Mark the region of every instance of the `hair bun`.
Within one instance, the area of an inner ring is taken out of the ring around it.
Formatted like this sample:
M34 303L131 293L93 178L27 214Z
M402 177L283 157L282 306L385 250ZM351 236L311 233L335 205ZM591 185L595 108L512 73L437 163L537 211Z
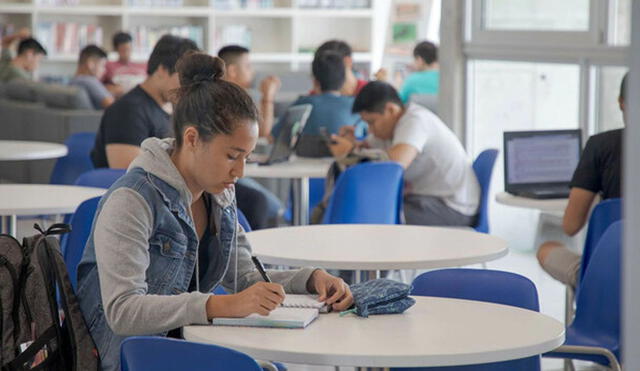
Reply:
M198 84L206 82L214 82L221 79L224 75L225 67L224 61L218 57L214 57L202 52L195 52L191 53L188 53L180 58L176 65L176 70L179 74L179 79L182 86L188 86L194 84Z

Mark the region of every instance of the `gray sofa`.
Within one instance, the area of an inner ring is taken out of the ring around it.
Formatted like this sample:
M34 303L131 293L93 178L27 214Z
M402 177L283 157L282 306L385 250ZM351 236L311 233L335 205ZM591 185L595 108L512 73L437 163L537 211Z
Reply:
M79 132L96 132L103 112L92 109L89 98L84 90L69 86L44 84L33 82L16 80L0 86L0 139L11 140L31 140L63 143L69 135ZM55 159L48 160L22 161L0 161L0 179L5 181L25 183L48 183L51 171L55 163Z

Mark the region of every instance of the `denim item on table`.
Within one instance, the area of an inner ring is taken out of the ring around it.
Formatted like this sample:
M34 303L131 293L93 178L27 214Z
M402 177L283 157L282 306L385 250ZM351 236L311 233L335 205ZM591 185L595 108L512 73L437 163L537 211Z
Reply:
M356 284L350 287L354 298L355 306L355 313L362 317L366 317L377 314L390 314L401 313L415 304L415 299L408 296L412 288L411 286L403 283L387 279L378 279Z

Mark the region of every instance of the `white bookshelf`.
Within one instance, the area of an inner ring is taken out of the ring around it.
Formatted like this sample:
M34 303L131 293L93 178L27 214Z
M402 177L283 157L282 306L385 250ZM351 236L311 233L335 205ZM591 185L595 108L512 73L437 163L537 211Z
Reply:
M100 26L103 31L101 46L111 52L111 38L114 32L121 30L131 31L138 26L158 27L167 26L201 26L203 31L202 48L212 54L216 53L221 46L217 36L221 27L232 25L245 25L250 30L252 59L258 68L281 70L296 70L307 68L312 59L312 50L324 41L335 38L346 40L354 48L354 60L357 66L369 71L374 71L380 66L388 16L388 0L370 0L370 8L340 9L311 8L301 7L298 0L273 0L274 8L215 9L214 1L204 0L183 0L183 6L130 6L128 0L78 0L78 5L66 5L62 6L40 5L39 0L0 0L0 24L12 24L16 27L30 27L35 33L38 25L44 22L73 22ZM78 55L63 55L50 52L41 69L43 74L72 74ZM148 54L134 51L134 60L147 61Z

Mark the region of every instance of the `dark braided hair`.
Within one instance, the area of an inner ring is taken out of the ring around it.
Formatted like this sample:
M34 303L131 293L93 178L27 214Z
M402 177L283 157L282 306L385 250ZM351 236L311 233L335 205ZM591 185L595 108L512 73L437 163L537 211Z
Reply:
M181 57L176 65L181 85L177 92L178 102L175 108L173 118L177 147L181 147L184 128L191 126L195 127L203 141L208 141L217 134L231 134L237 126L248 122L255 124L258 118L257 110L253 101L244 89L233 83L223 80L225 65L222 59L199 52L190 52Z

